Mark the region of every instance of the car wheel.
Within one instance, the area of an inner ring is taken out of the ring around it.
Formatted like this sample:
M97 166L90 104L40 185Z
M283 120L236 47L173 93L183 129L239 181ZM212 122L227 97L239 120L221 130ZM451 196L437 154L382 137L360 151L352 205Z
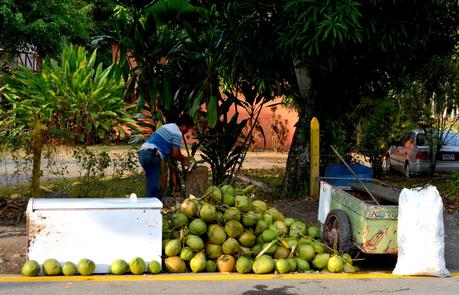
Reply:
M351 226L349 218L345 212L341 210L337 209L329 212L324 223L322 234L322 239L329 248L337 250L341 253L349 251L352 245L352 235Z
M387 155L386 156L384 159L384 167L385 165L384 170L389 174L390 174L394 171L392 166L391 164L390 157L391 156Z
M408 162L406 163L405 164L404 174L406 178L410 178L411 175L410 166Z

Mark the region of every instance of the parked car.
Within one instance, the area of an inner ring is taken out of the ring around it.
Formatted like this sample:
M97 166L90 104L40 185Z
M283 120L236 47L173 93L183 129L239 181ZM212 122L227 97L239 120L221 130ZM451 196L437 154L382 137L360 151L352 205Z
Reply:
M408 132L395 144L390 147L387 157L387 164L388 168L401 172L407 177L417 174L427 173L431 164L430 155L430 149L426 140L425 135L422 131L417 130ZM445 132L443 136L443 145L437 154L437 162L435 170L437 172L448 172L456 170L459 170L459 134L455 132L451 131L449 132Z

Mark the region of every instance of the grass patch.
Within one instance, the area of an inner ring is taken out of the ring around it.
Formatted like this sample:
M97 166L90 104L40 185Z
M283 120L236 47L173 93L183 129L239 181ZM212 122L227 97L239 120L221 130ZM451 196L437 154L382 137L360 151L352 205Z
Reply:
M261 199L271 200L278 199L281 195L281 187L285 171L285 168L272 168L270 169L245 169L241 171L241 175L262 183L266 185L266 189L262 190L258 189L256 195Z
M120 178L94 178L87 182L84 181L80 178L61 180L49 180L41 182L41 197L66 197L89 198L111 198L124 197L132 193L136 193L140 197L145 195L145 177L142 175L130 175L132 176ZM0 197L8 197L18 195L28 197L30 197L30 184L25 183L14 185L0 186Z

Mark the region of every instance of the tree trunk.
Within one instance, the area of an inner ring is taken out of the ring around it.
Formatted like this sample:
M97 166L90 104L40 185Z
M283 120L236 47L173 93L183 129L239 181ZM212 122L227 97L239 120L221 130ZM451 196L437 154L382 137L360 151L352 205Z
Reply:
M282 197L298 197L306 195L308 191L309 177L309 124L308 126L309 120L305 117L300 117L296 127L289 153L286 165L285 174L282 186Z
M295 73L302 100L297 104L298 106L299 120L298 120L287 160L285 174L282 186L282 196L285 197L289 196L294 197L304 196L308 193L309 181L309 165L310 127L309 123L312 116L313 103L311 97L311 80L308 68L304 66L298 66L299 63L297 59L293 58L293 62L295 67Z
M31 193L32 197L38 197L40 193L40 178L42 173L41 170L41 160L43 147L44 143L43 136L43 132L40 127L36 127L34 131L34 137L32 143L32 159L33 163L32 174L31 189Z

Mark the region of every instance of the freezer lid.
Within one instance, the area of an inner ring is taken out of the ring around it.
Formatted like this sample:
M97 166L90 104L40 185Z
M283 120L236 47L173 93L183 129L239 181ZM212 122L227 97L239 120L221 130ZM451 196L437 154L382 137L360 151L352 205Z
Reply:
M162 202L156 198L137 198L135 201L128 198L54 198L40 199L30 198L27 211L42 210L62 210L85 209L153 209L157 208L158 209L162 208Z

